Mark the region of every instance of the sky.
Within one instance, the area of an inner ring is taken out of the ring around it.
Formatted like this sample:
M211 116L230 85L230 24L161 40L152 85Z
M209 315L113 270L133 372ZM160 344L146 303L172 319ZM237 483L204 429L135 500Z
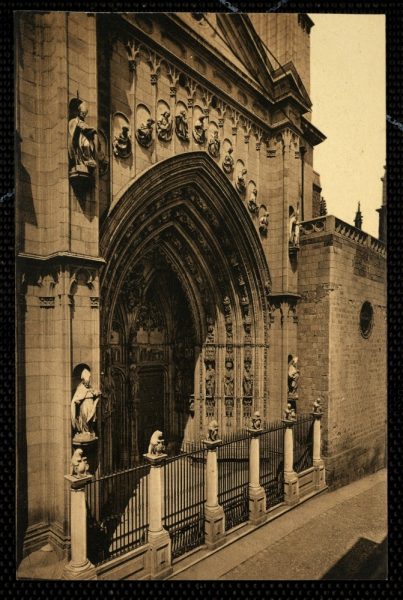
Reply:
M386 159L386 90L385 43L385 15L318 14L308 13L315 24L311 31L311 77L312 123L326 135L327 139L314 150L314 169L320 173L323 195L326 200L328 213L336 216L349 223L353 224L359 200L363 217L362 230L378 238L378 214L376 210L382 203L382 178Z

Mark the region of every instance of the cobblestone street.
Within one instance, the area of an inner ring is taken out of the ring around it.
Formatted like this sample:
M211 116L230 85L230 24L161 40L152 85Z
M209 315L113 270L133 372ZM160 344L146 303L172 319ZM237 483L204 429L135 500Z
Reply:
M205 560L177 575L172 579L275 580L360 579L386 579L387 496L386 471L383 470L335 491L321 495L302 505L273 522L267 524L244 538L214 554Z

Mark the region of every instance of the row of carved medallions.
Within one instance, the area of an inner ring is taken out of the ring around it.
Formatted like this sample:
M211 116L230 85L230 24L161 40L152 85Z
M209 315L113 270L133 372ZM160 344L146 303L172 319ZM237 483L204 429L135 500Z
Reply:
M226 138L223 143L225 154L222 164L223 171L229 176L235 170L235 187L241 197L245 197L249 189L247 207L252 215L259 217L259 229L262 235L266 235L268 231L269 214L265 205L259 205L257 198L258 193L255 181L246 181L247 171L242 160L234 161L232 143ZM169 142L172 138L174 129L179 139L183 141L189 141L189 134L186 108L179 103L175 120L175 127L167 103L159 101L159 117L156 123L157 138L162 142ZM113 153L117 159L126 160L132 156L132 143L128 118L122 113L115 113L113 127ZM201 145L207 141L207 131L209 136L208 151L212 157L218 158L220 154L221 142L219 138L219 131L217 126L214 122L210 122L208 130L204 125L205 116L201 112L196 120L193 129L193 137L196 142ZM150 111L143 105L139 105L137 111L138 120L141 124L136 131L136 140L143 148L150 148L154 140L154 128L155 122L151 117Z
M129 70L135 75L140 57L150 66L150 79L151 85L156 85L161 72L162 65L165 65L170 84L170 97L176 97L178 84L185 88L188 94L188 107L195 106L196 93L199 89L204 108L201 113L208 114L209 106L213 106L213 100L221 116L220 120L222 125L225 114L228 110L231 116L233 133L235 136L240 121L245 129L245 143L249 143L250 134L252 130L256 138L256 149L260 150L262 140L264 136L263 129L249 118L227 102L218 98L210 91L192 78L185 74L179 69L154 51L149 48L144 44L134 40L127 42L125 46L127 51ZM268 146L268 156L273 152L273 148L269 148L270 141L267 137L266 142ZM188 141L189 137L188 134L182 141ZM196 128L195 138L197 142L198 137ZM204 139L202 135L200 139Z

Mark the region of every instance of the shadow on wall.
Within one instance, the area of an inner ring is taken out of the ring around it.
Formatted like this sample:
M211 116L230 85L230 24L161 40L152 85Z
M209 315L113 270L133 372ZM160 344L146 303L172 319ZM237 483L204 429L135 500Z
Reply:
M387 569L388 549L387 536L380 544L378 544L365 538L359 538L352 548L321 578L325 580L383 580L387 579Z

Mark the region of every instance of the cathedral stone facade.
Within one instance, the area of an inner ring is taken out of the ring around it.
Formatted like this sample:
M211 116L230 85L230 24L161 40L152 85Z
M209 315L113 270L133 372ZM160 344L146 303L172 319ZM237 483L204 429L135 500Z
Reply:
M69 496L63 477L69 470L75 435L87 436L91 467L104 474L139 463L154 430L162 431L170 454L193 448L205 434L209 422L216 418L222 436L246 427L258 409L265 424L282 418L289 403L297 412L309 412L319 396L323 409L323 452L330 485L342 484L385 464L386 394L386 329L385 244L325 213L319 175L313 169L314 147L326 139L311 120L310 83L310 18L305 14L103 14L23 11L16 16L16 58L17 334L18 538L20 553L28 553L48 542L63 550L69 547ZM101 393L95 413L76 416L73 396L85 372Z

